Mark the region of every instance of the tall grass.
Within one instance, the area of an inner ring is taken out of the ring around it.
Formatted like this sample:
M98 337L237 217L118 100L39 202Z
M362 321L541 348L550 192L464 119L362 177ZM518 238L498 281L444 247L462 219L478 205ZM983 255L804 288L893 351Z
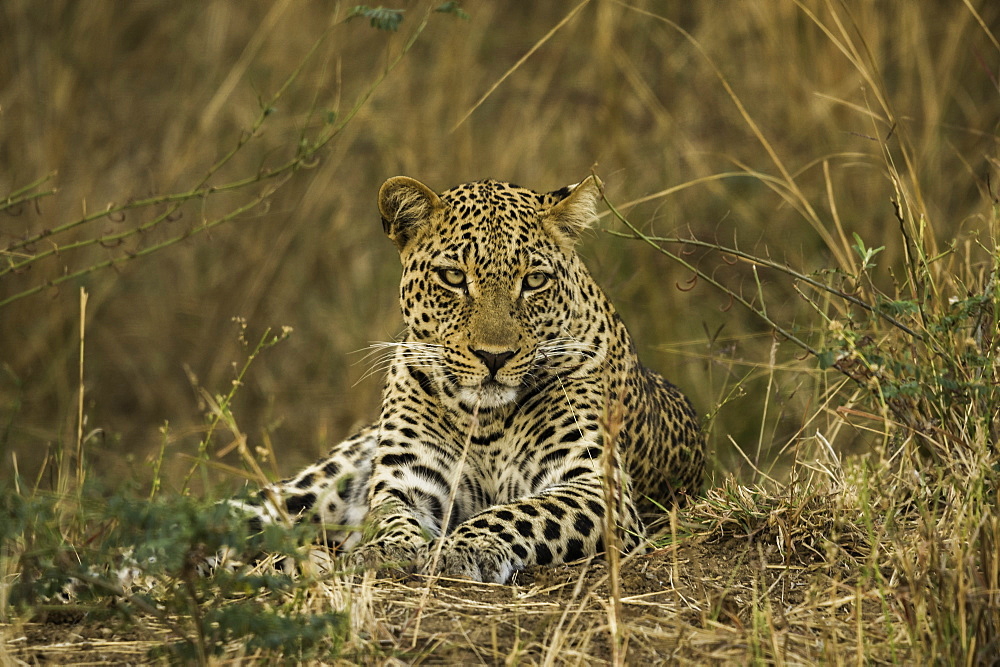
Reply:
M810 272L825 267L856 273L851 234L878 248L881 267L902 266L904 249L887 187L886 158L901 166L906 180L899 183L939 224L925 234L935 247L980 229L975 217L990 202L987 181L998 114L994 45L980 24L993 25L996 11L987 3L975 7L863 5L849 10L820 2L744 9L721 4L659 12L655 5L585 4L476 107L476 103L573 8L468 5L469 21L432 20L410 54L330 143L262 206L155 255L75 280L3 308L6 467L16 451L25 470L38 470L45 449L73 439L76 387L72 378L77 283L91 293L88 419L100 450L142 459L159 447L162 422L172 423L171 447L191 447L201 420L189 377L208 387L227 382L237 351L230 319L243 316L257 330L289 324L296 332L278 359L261 367L234 405L251 437L279 440L288 467L306 461L371 413L380 388L352 352L397 334L396 263L375 219L372 194L385 176L406 172L441 187L489 175L544 189L579 180L596 162L614 200L647 232L683 232L774 257ZM221 3L165 11L157 6L79 11L74 4L11 2L0 17L9 39L0 98L4 116L0 183L6 193L47 177L33 192L57 192L5 210L4 247L93 213L157 195L188 192L266 116L255 135L206 185L210 188L268 173L343 116L401 50L422 16L422 6L408 7L399 33L378 32L332 8L278 3L267 9ZM648 249L594 236L582 250L633 328L647 361L680 384L706 414L736 378L747 377L742 393L720 411L713 437L724 470L737 463L723 433L744 444L764 437L766 460L797 431L813 396L796 388L799 374L773 390L792 397L760 422L767 373L768 329L698 283L690 293L678 290L691 276ZM2 277L4 298L79 268L133 254L253 202L261 187L187 202L157 229L88 247L76 255L55 250L72 242L128 232L168 210L171 204L103 216L59 239L44 239L6 255L12 262L51 251L52 257ZM792 285L761 275L774 319L806 321ZM756 290L751 267L707 257L704 268L735 289ZM327 29L332 32L277 101L269 103ZM887 290L887 273L874 277Z
M396 260L374 214L374 194L384 177L408 173L440 188L488 175L548 190L582 179L594 165L607 183L606 229L585 240L580 251L629 324L646 362L682 386L705 416L714 460L711 490L671 528L710 545L745 544L760 571L736 569L718 589L684 589L685 567L674 563L676 599L660 609L700 657L721 659L987 662L1000 653L998 473L1000 238L1000 6L985 0L959 3L700 3L610 2L522 4L464 3L465 22L431 12L439 3L406 5L397 32L379 31L339 6L310 3L88 6L11 0L0 13L0 196L0 410L0 469L54 489L80 446L91 478L132 477L161 495L289 472L374 413L379 387L355 351L397 334ZM585 623L596 594L580 584L538 651L517 641L509 656L595 655L600 625ZM655 644L660 629L621 612L616 591L614 657ZM780 604L770 568L819 573L803 602ZM295 331L241 374L246 342L284 325ZM369 581L349 613L352 633L379 626ZM310 604L344 598L340 582L309 593ZM88 292L82 390L79 287Z

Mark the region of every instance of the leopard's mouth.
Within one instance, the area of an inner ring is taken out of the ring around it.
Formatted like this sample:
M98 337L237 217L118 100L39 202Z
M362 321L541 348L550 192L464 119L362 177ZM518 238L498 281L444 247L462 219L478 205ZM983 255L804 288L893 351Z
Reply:
M441 376L446 387L445 392L459 400L468 409L495 409L515 402L522 393L524 386L521 379L507 378L502 375L498 377L489 375L460 374L451 369L444 369Z
M459 385L458 390L458 396L462 403L471 408L490 409L501 407L514 402L520 393L520 386L511 386L491 377L486 377L477 383L469 385Z

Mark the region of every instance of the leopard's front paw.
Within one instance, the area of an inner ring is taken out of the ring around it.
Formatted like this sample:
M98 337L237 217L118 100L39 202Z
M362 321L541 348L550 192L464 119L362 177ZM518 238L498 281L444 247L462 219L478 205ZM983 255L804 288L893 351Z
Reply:
M386 539L380 539L370 542L361 544L348 554L348 562L354 567L360 570L377 570L383 573L400 573L409 574L420 570L426 561L427 547L426 543L416 544L410 541Z
M436 546L431 548L423 571L451 577L467 578L475 581L497 583L506 583L513 573L524 568L524 562L509 550L511 546L493 540L471 538L473 539L446 539L438 557Z

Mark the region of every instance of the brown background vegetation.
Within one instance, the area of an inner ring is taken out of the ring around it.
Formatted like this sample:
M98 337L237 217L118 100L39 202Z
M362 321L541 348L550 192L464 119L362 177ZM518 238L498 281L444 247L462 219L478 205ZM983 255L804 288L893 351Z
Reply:
M815 2L588 3L470 113L478 99L573 9L574 3L462 3L469 20L434 14L414 47L337 137L265 203L243 216L149 256L96 272L0 307L0 465L8 476L15 456L21 472L32 477L48 457L76 440L79 286L88 290L85 378L88 458L101 473L150 478L141 465L160 450L164 422L169 472L187 467L179 455L195 453L206 419L191 377L210 393L225 393L247 354L232 318L245 317L251 341L267 327L292 326L293 336L256 360L232 410L253 445L272 441L283 474L319 453L374 413L380 387L358 350L399 333L396 255L381 231L374 203L379 184L390 175L409 174L438 189L488 176L543 190L578 181L596 164L610 197L641 228L661 234L690 234L773 257L808 272L837 266L849 242L826 243L801 213L753 173L780 175L716 73L717 67L830 232L836 217L870 247L885 246L876 276L890 293L902 253L891 201L897 186L920 195L940 244L969 242L998 188L986 180L997 159L997 51L972 12L959 2L846 3ZM252 125L262 105L295 69L324 30L331 34L282 96L257 135L209 182L217 185L261 173L293 156L300 141L346 113L400 50L428 6L409 2L399 34L375 31L362 18L340 25L349 6L334 2L99 2L6 0L0 8L0 197L50 173L57 193L0 213L0 247L106 207L151 195L188 192ZM788 343L774 343L767 327L701 281L685 292L690 275L651 248L597 231L585 240L580 251L629 324L646 362L686 390L702 415L716 414L711 433L716 469L731 470L741 464L727 437L767 463L814 412L826 386L825 375ZM65 250L70 243L136 227L164 210L147 206L100 219L2 257L3 264L58 247L61 253L0 277L0 301L59 275L166 240L252 199L263 185L188 202L174 219L117 246ZM761 271L767 308L774 318L814 326L790 279ZM756 288L751 267L701 253L690 256L720 281L753 297ZM820 25L835 29L838 20L869 51L860 55L878 81L885 102ZM896 141L912 145L914 183L892 184L885 159L902 160ZM971 4L996 35L1000 4L973 0ZM867 446L863 434L842 430L836 446L845 450ZM625 204L687 182L690 186L640 205Z

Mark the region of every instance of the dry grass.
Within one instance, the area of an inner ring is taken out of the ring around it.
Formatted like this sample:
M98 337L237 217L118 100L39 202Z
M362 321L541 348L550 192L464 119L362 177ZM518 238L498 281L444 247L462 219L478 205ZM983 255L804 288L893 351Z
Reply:
M344 610L347 618L343 641L332 639L334 662L345 664L613 664L616 653L628 664L668 660L684 664L727 663L922 663L936 660L990 662L997 647L973 647L959 654L955 645L938 645L913 632L913 601L935 593L918 594L905 576L903 541L917 537L919 521L907 520L891 538L871 533L887 528L881 516L870 526L868 500L857 497L873 490L846 481L835 457L819 448L812 469L798 468L794 482L782 488L745 487L730 479L677 517L673 532L684 530L685 536L647 555L627 558L620 565L617 621L621 628L621 646L616 652L611 621L615 598L607 562L536 569L518 575L512 585L488 585L443 579L399 581L333 573L311 580L295 598L298 613ZM146 615L136 615L131 626L111 625L76 613L55 617L50 609L47 622L8 624L6 649L9 660L140 661L147 650L179 639L174 623L190 629L190 619L177 618L171 626ZM218 658L236 663L269 659L266 650L248 651L244 642L231 642ZM995 604L988 608L995 623L998 611Z
M621 563L610 589L605 564L528 572L512 588L322 577L295 593L296 610L348 609L351 629L336 649L342 660L591 663L595 661L986 663L1000 655L998 468L998 129L1000 125L1000 5L984 0L955 3L692 3L666 7L654 2L464 3L469 20L424 12L440 3L408 4L399 33L378 32L337 4L295 2L78 4L8 0L0 9L0 197L0 313L0 470L21 475L21 491L78 489L77 471L93 480L131 479L151 495L228 493L244 479L289 472L374 413L379 387L356 351L398 333L397 259L379 227L373 197L384 177L406 173L441 188L487 175L549 190L582 179L596 162L610 201L634 229L608 214L605 226L648 243L596 234L580 250L631 327L645 360L683 388L707 418L715 471L703 500L666 521L663 551ZM77 626L33 625L30 613L8 607L5 586L3 660L128 660L175 632L146 617L105 637L96 623L72 617ZM295 331L239 375L261 331L286 325ZM17 540L0 557L6 582L19 575ZM89 293L81 384L80 287ZM252 660L233 644L226 657Z

